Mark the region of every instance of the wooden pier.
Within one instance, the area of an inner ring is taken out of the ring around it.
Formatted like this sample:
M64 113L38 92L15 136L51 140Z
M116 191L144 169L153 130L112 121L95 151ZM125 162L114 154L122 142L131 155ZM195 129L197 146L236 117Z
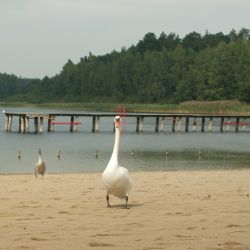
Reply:
M217 126L219 132L229 131L242 132L250 132L250 115L232 115L190 114L168 113L126 113L125 117L134 119L135 129L136 132L144 132L144 122L146 118L150 118L154 120L153 130L156 132L181 132L179 131L188 132L212 132L214 127ZM33 129L34 133L41 133L45 131L50 132L55 131L55 125L68 125L68 131L73 132L78 131L78 127L81 123L78 119L85 117L92 119L92 125L89 130L93 132L99 132L100 128L101 118L108 117L112 118L118 114L116 113L98 113L94 112L86 113L17 113L5 112L5 132L11 132L13 120L18 120L18 132L23 133L27 133L31 132L31 123L33 122L34 126ZM60 122L55 119L63 116L67 121ZM170 131L163 130L167 123L171 127ZM44 129L47 123L47 127L44 131Z

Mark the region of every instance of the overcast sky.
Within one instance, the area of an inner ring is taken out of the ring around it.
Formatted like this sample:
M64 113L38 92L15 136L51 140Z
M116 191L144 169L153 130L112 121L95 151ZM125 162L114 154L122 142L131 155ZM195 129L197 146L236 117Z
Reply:
M193 31L204 34L207 29L210 33L222 32L228 34L233 28L239 31L242 27L250 28L250 0L0 0L0 73L11 73L23 77L37 77L52 76L60 72L64 64L70 59L75 63L79 62L80 58L92 53L98 55L109 53L114 49L120 51L121 47L129 47L143 38L146 33L154 32L158 37L163 30L166 34L174 32L182 37Z

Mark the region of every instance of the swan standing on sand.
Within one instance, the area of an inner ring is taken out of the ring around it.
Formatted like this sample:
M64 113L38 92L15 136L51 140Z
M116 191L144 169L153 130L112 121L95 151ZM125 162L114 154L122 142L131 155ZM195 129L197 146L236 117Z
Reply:
M121 127L120 120L120 116L116 116L114 120L115 126L115 140L113 152L111 156L110 160L106 168L103 173L102 177L102 181L105 188L106 188L107 194L106 198L107 202L107 206L110 207L109 199L109 195L111 194L119 198L127 200L126 201L126 208L127 206L128 200L128 196L132 186L132 182L129 176L128 170L126 168L119 166L118 161L118 157L120 138Z
M38 152L38 161L35 165L35 175L37 179L37 175L40 174L41 174L43 178L46 168L45 162L42 161L41 156L41 149L39 149Z

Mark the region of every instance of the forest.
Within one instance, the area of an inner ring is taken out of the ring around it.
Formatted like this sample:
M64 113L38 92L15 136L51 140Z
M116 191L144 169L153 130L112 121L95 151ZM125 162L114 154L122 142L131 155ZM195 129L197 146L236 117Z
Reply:
M120 51L113 51L104 55L96 55L90 54L81 58L78 63L74 63L69 59L62 68L61 72L52 77L46 76L42 79L23 79L14 75L9 75L5 73L0 73L0 101L23 101L31 103L62 102L87 102L140 103L178 103L186 101L237 100L250 103L250 30L243 27L240 31L231 30L229 34L218 33L212 34L207 32L203 35L194 31L181 38L175 33L166 34L162 32L158 37L152 32L146 34L137 44L127 48L123 47Z

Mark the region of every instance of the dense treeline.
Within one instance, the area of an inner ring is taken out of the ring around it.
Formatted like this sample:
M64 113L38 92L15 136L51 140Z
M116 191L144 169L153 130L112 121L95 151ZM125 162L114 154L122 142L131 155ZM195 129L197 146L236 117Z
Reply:
M24 100L31 102L53 102L57 101L74 102L117 102L140 103L176 103L189 100L226 100L237 99L243 101L250 102L250 30L242 28L238 33L234 29L227 35L220 33L212 34L208 32L204 35L194 32L188 34L182 39L174 33L167 34L163 33L158 37L153 33L147 33L141 41L129 48L122 48L120 52L115 51L102 56L89 55L80 59L79 63L75 64L70 60L64 65L60 73L51 78L45 76L42 80L36 79L29 81L21 80L14 76L0 75L0 100L13 100L17 101Z
M32 81L29 79L25 79L19 78L14 75L2 74L0 72L0 100L4 100L9 97L17 95L23 92L24 86L25 85Z

